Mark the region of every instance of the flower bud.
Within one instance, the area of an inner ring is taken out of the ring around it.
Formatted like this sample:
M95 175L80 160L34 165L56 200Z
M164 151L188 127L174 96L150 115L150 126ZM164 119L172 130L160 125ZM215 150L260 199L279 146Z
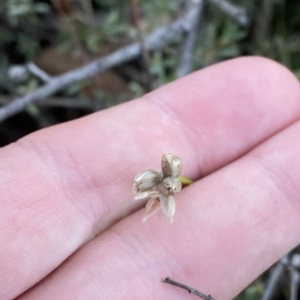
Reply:
M179 177L182 171L182 164L181 159L169 153L170 154L167 154L163 155L161 163L162 170L165 177L167 176L178 177Z
M150 190L155 187L158 183L162 181L163 176L161 172L159 172L151 170L147 170L138 174L134 179L133 191L136 193L145 191Z

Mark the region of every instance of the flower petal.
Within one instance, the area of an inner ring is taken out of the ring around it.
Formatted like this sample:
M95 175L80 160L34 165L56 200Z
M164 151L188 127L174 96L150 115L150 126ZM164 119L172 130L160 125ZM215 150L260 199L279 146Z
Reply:
M165 196L161 194L159 197L160 200L163 213L169 218L171 223L173 222L173 217L175 213L176 209L176 205L174 197L170 195L169 196Z
M145 215L142 221L143 222L145 222L147 219L149 217L155 213L155 212L161 208L161 204L159 198L157 197L151 197L148 202L147 202L145 211Z
M158 197L159 193L158 191L144 191L146 192L141 192L137 194L134 198L134 200L142 200L147 199L151 197Z
M176 204L175 200L173 196L168 196L168 210L166 214L168 218L169 218L171 223L173 223L173 218L175 214L176 210Z
M182 164L181 159L174 155L170 153L163 155L161 163L162 170L165 177L168 176L172 176L176 177L180 176L180 175L182 171Z
M162 172L159 172L151 170L147 170L138 174L134 179L133 191L136 193L139 192L141 192L149 190L156 186L161 180L162 182L162 176L163 178Z

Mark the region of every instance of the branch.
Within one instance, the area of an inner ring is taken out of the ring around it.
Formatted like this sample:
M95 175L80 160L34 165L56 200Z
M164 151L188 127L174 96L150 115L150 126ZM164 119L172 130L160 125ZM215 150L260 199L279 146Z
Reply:
M97 105L94 105L93 101L88 100L84 99L67 97L50 97L42 101L38 102L37 104L38 106L49 107L61 107L77 109L95 109L93 108ZM5 105L10 103L11 101L11 97L3 95L0 95L0 105Z
M300 275L299 271L292 267L289 268L290 276L290 295L289 299L292 300L297 300L298 298L298 285L300 281Z
M188 292L198 296L203 299L206 300L216 300L210 295L206 295L186 285L180 283L173 280L168 277L161 279L161 281L165 283L166 283L179 287L188 291Z
M52 77L50 76L44 71L38 67L35 63L31 62L27 64L27 69L34 75L43 81L47 83L47 82L51 81Z
M149 52L145 45L144 36L142 31L140 14L139 1L140 0L131 0L131 5L132 13L133 23L137 31L138 39L141 49L141 54L142 56L145 69L147 78L146 83L147 87L147 91L151 91L154 87L150 66L150 57Z
M300 254L297 253L292 256L289 268L288 268L290 275L290 295L289 299L292 300L297 300L298 298L298 286L300 282L300 273L298 269L300 266Z
M276 288L280 278L281 277L286 266L289 262L288 254L287 254L279 261L273 270L266 288L263 295L262 300L270 300Z
M241 25L247 25L249 22L249 18L247 13L245 9L234 5L226 0L208 0L212 3L219 7L220 9L231 17Z
M99 73L133 59L141 54L141 48L138 42L116 51L102 58L96 60L76 70L70 71L58 76L53 77L48 83L25 96L16 99L7 105L0 109L0 122L17 113L25 109L28 105L38 101L40 101L74 83L91 77ZM169 25L158 29L148 36L145 40L146 48L151 51L161 49L168 43L176 38L185 31L191 29L191 23L190 21L193 11L188 11L185 15Z
M188 3L189 7L188 10L193 12L193 14L190 21L191 25L191 29L190 30L187 34L183 47L183 50L180 63L179 64L177 71L177 78L183 77L191 72L192 68L193 50L196 39L197 34L196 33L198 24L200 20L202 11L203 10L204 0L191 0L189 4Z

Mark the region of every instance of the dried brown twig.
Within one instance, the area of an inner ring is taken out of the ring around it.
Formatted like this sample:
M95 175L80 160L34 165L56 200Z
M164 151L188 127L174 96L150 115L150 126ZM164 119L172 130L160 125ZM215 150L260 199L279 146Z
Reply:
M179 287L188 291L188 292L198 296L203 299L206 300L216 300L210 295L206 295L186 285L180 283L171 279L168 277L161 279L161 281L165 283L166 283Z

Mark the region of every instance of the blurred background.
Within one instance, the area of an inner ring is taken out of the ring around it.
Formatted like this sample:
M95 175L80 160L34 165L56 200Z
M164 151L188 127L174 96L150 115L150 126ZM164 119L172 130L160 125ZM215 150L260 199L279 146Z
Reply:
M224 0L126 0L1 0L0 5L0 107L0 147L9 144L29 133L42 128L77 118L140 96L149 91L194 71L223 60L246 55L259 55L271 58L285 65L300 79L300 1L292 0L233 0L229 2ZM295 249L277 264L260 277L239 295L236 299L298 299L300 258L299 249ZM69 72L68 82L63 85L66 72ZM91 66L85 70L87 77L81 68L87 65ZM53 83L54 88L47 91L47 87ZM99 59L97 68L92 62ZM40 88L39 93L30 98ZM73 70L78 70L74 77Z

